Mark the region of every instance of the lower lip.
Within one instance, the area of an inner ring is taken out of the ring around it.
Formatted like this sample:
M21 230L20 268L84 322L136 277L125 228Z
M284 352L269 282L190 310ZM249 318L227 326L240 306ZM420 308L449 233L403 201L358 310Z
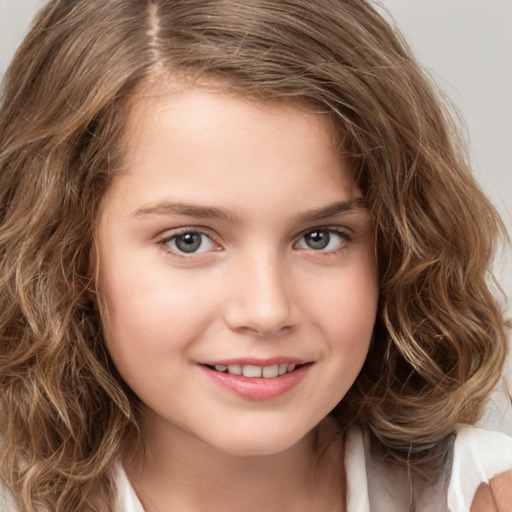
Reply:
M269 400L280 397L294 388L304 377L311 367L311 364L306 364L289 373L273 378L250 378L239 375L234 375L216 371L204 365L200 365L201 370L215 383L233 392L246 399L257 401Z

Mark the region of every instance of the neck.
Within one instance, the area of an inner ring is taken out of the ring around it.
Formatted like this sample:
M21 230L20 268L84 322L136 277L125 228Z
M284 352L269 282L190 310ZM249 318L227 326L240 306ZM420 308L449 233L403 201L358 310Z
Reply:
M153 423L149 433L142 422L143 438L152 440L144 443L143 449L135 450L132 456L125 458L124 464L128 477L140 499L146 512L160 512L168 510L192 511L203 510L229 512L243 510L249 512L264 510L274 512L285 510L304 511L343 511L345 499L345 479L343 465L343 439L333 438L332 425L321 425L287 450L276 454L260 456L238 456L225 453L169 425L160 428Z

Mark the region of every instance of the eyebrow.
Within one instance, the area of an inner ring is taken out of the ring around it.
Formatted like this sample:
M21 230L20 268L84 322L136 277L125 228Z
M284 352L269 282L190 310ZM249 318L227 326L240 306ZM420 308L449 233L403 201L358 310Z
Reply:
M209 219L217 219L233 223L238 220L236 216L233 213L222 207L214 207L198 205L180 202L161 201L157 204L137 209L133 215L136 217L150 215L178 215Z
M180 202L161 201L154 205L138 208L132 216L137 217L151 215L178 215L208 219L216 219L232 223L239 221L239 217L223 207L206 206ZM339 201L320 208L310 210L299 214L300 218L306 221L314 221L342 214L354 213L354 212L367 209L367 201L362 197L358 197L347 200Z
M305 212L301 217L308 221L314 221L342 214L355 213L353 212L367 210L368 207L366 199L361 196L347 200L339 201L323 207Z

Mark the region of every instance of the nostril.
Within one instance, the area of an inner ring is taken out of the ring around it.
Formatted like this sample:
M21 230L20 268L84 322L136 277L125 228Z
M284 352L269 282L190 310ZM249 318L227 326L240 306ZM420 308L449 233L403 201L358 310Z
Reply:
M287 285L283 270L277 262L270 262L268 257L258 258L256 263L252 255L251 260L253 265L240 263L240 271L230 291L230 295L225 307L225 321L231 329L245 334L262 338L269 338L286 332L293 328L298 317L295 310L293 300ZM244 285L239 285L243 278Z
M292 325L286 325L282 326L278 326L277 328L249 327L240 328L248 334L251 334L257 337L262 339L266 339L282 335L289 332L292 329Z

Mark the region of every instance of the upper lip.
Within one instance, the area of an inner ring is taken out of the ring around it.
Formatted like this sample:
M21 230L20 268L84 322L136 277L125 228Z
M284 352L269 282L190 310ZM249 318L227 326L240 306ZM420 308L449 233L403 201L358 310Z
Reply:
M314 362L311 360L302 358L283 356L275 356L277 357L263 358L251 358L245 357L203 361L199 361L199 364L210 366L221 365L225 366L232 365L248 365L264 367L283 363L294 364L304 364Z

